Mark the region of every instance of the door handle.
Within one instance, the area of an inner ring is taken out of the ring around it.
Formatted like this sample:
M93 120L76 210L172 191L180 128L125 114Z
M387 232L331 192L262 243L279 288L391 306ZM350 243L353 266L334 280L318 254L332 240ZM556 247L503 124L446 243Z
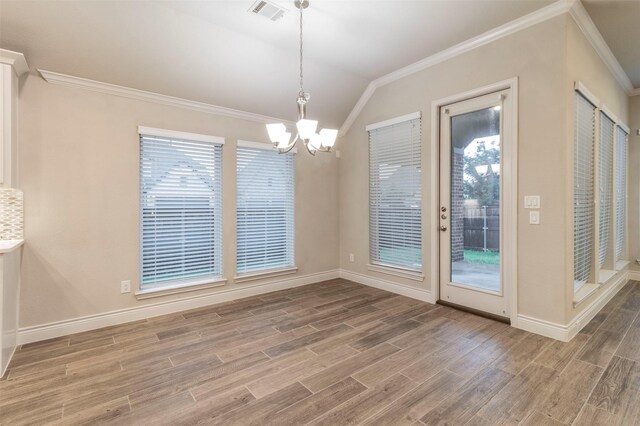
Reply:
M447 231L447 226L442 225L441 227L440 225L440 231L444 232Z

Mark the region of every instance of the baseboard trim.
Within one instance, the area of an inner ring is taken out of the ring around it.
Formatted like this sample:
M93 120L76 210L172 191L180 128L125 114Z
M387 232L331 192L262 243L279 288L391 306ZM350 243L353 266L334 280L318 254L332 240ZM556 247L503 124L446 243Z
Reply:
M367 275L346 270L340 268L339 272L340 278L346 279L358 283L372 287L384 290L404 296L431 303L435 303L432 293L429 291L377 278Z
M628 271L629 279L630 280L636 281L640 281L640 271Z
M568 327L560 324L524 315L518 315L517 317L516 324L512 324L514 327L533 333L565 342L569 341L569 331Z
M209 294L194 296L108 312L19 329L17 339L19 345L101 328L197 308L215 304L277 291L311 284L341 277L338 269L310 274L264 283L220 290Z
M619 278L609 285L601 287L599 290L600 294L582 312L566 325L555 323L524 315L518 315L516 324L512 324L517 328L565 342L571 341L597 314L620 290L630 279L634 279L636 275L640 276L640 273L631 273L627 271L619 276Z
M631 278L630 271L623 271L625 272L619 275L621 276L609 285L604 286L599 289L600 293L584 310L569 323L568 328L568 340L570 340L578 334L601 310L626 284Z

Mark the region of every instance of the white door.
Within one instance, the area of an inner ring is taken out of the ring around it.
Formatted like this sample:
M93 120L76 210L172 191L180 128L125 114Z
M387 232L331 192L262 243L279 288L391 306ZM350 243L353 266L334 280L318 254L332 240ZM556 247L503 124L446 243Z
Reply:
M503 251L503 179L505 168L502 160L512 141L506 139L511 133L511 91L505 90L440 107L440 203L439 207L440 241L440 297L442 301L503 317L509 317L509 308L503 270L505 257Z

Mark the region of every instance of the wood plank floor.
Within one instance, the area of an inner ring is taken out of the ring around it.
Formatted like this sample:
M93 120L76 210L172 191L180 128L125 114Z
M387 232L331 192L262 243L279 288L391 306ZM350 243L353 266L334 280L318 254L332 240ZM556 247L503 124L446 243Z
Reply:
M432 305L343 280L332 281L26 345L17 351L4 378L0 382L0 423L7 425L38 424L119 424L330 425L355 424L397 425L408 424L490 425L501 424L544 425L640 425L640 283L631 281L572 342L563 343L518 330L497 322L442 306Z

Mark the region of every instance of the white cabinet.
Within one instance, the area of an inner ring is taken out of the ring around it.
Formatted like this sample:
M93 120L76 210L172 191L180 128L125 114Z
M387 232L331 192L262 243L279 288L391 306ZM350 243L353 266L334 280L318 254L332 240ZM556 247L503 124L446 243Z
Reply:
M22 247L22 240L10 240L8 241L0 241L0 351L0 378L4 373L17 345L18 317L20 278L20 268Z
M19 77L29 71L24 55L16 52L0 49L0 187L2 191L15 192L11 188L18 188L18 105ZM0 377L4 373L17 344L17 333L19 325L19 304L20 268L23 240L0 240ZM0 217L11 216L13 207L12 202L7 203L4 197L0 197ZM13 234L6 236L3 230L3 238L15 238ZM22 222L20 222L20 235L22 232Z
M7 188L18 187L17 176L17 139L18 117L18 77L29 70L24 55L16 52L0 49L0 186Z

